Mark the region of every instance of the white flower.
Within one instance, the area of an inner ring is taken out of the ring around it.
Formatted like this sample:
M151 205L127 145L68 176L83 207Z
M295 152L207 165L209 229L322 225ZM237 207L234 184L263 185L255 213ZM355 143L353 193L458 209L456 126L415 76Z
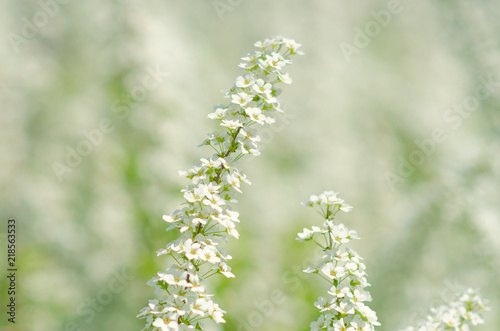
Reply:
M359 302L371 301L373 299L372 298L369 292L362 290L355 289L353 292L350 292L346 293L347 296L351 302L351 303L355 304Z
M311 239L316 233L321 233L321 229L315 226L313 226L310 230L306 228L303 229L303 232L299 233L298 234L298 238L296 238L299 242L303 242L303 241Z
M176 318L168 319L166 321L160 318L156 318L154 322L151 324L155 327L158 328L162 331L168 331L179 330Z
M315 305L319 310L320 308L320 312L325 312L323 311L331 310L335 308L335 306L332 306L333 301L332 303L323 297L319 297L317 302L314 303L314 307Z
M311 195L308 201L302 203L303 205L311 207L319 202L319 197L315 195Z
M208 197L210 198L212 196L219 193L219 191L222 186L216 184L212 182L206 186L207 196Z
M264 94L261 96L264 101L268 104L276 104L278 102L277 98L273 96L270 94Z
M228 217L224 217L223 215L221 225L226 228L226 232L237 239L239 238L239 234L237 230L236 229L234 222Z
M254 45L254 46L263 50L265 50L269 45L269 41L267 40L263 41L265 42L261 41L257 41Z
M231 269L226 263L222 262L220 263L219 264L219 272L228 278L233 278L235 277L233 273L232 274Z
M343 203L339 204L339 209L345 212L348 212L352 210L353 208L353 207L349 205L342 202Z
M215 111L215 112L209 114L208 117L211 119L215 119L220 120L224 119L225 116L227 112L227 109L225 108L217 108Z
M219 125L226 127L231 130L233 131L243 126L243 124L238 121L240 120L223 120L221 124Z
M313 207L317 206L319 207L318 211L325 216L326 219L329 219L335 215L338 210L346 212L352 211L352 206L345 203L344 200L338 197L338 192L330 191L325 191L318 196L312 195L309 200L302 204L306 206Z
M305 273L314 273L318 271L318 267L314 265L311 265L309 266L305 269L302 271Z
M205 298L197 298L195 302L191 304L190 310L193 314L197 315L202 316L202 317L207 315L207 308L209 307L209 303L207 299Z
M226 214L227 218L233 222L237 223L241 222L239 220L239 212L227 209L226 210Z
M220 160L213 160L213 158L208 159L202 158L200 160L202 163L202 167L207 167L205 168L211 169L220 167L221 164Z
M254 91L258 93L259 94L271 94L272 92L272 86L270 83L266 83L263 79L258 79L252 87Z
M352 261L350 261L345 264L345 266L346 268L349 273L349 274L354 275L358 270L358 264Z
M332 263L326 263L320 270L323 274L333 280L334 279L340 279L346 276L346 269L342 266L336 266Z
M302 45L298 43L291 39L285 38L283 38L283 42L290 52L292 54L302 54L302 51L298 50L301 46Z
M160 272L158 273L159 279L164 281L168 284L173 285L180 285L191 286L186 282L187 272L187 271L176 269L178 270L167 270L167 272Z
M220 323L225 323L225 321L222 316L225 312L225 311L219 308L218 304L215 303L211 301L209 311L210 311L210 315L215 322Z
M254 52L245 57L242 58L243 61L245 61L238 66L240 67L247 70L251 70L257 65L257 61L259 60L262 55L262 53L260 52Z
M430 309L431 314L427 316L427 321L420 323L413 327L411 326L403 330L409 331L419 330L427 331L428 329L435 330L443 330L447 329L458 330L470 330L470 326L484 323L481 314L482 310L489 310L489 307L486 307L484 300L480 296L478 290L468 288L459 295L459 299L455 301L451 301L447 304L436 307Z
M179 220L178 215L170 216L172 215L163 215L163 220L167 222L168 223L177 223Z
M331 205L341 200L341 199L338 198L338 192L330 191L325 191L319 195L318 200L322 203L328 206L329 205Z
M243 88L250 86L254 83L254 79L252 75L244 75L246 76L241 76L237 77L235 85L236 87Z
M332 326L334 331L343 331L347 330L347 326L344 320L344 318L340 318L340 319L334 321Z
M204 200L203 199L203 204L204 204L219 212L223 211L221 207L227 203L217 195L216 194L212 194L210 197Z
M246 106L247 104L253 100L253 96L249 95L248 94L244 92L242 92L235 94L231 95L233 105L234 104L236 104L242 107Z
M252 154L256 156L260 155L260 153L256 146L254 142L246 140L243 141L239 140L238 142L240 143L239 148L239 152L241 152L243 154Z
M262 114L262 112L260 108L252 107L247 107L249 108L245 108L245 112L251 119L259 124L264 125L266 120L266 116Z
M335 298L343 298L350 293L350 288L348 287L332 286L328 292L328 294L329 294Z
M288 61L283 58L284 57L279 54L274 52L269 55L265 55L265 59L260 59L259 61L259 65L263 70L268 72L274 70L280 71L285 65L289 63Z
M229 185L234 188L237 192L242 193L242 192L240 189L240 179L238 175L233 173L234 174L228 174L226 177L226 179Z
M291 84L292 82L292 77L291 79L288 73L280 73L278 76L279 81L286 84Z
M196 187L191 191L186 191L184 194L184 198L189 202L193 203L199 201L200 201L205 197L207 193L205 185L201 185Z
M332 238L332 239L335 243L340 244L348 243L350 240L350 231L342 224L338 225L334 225L331 230Z
M261 141L261 137L256 134L256 130L246 127L245 129L241 129L240 132L241 136L245 137L245 138L250 140L253 142L257 142Z
M332 319L332 316L330 315L321 315L318 319L317 321L311 323L310 325L311 331L313 331L324 330L330 323Z
M188 239L183 245L183 247L182 247L186 257L190 260L197 259L198 257L201 246L199 242L194 242L190 239Z
M361 303L358 303L357 308L358 313L360 314L362 318L366 320L369 323L373 325L380 325L380 324L377 320L377 318L376 313L367 306Z
M220 262L222 260L217 256L217 252L215 248L211 246L206 246L202 251L200 255L200 259L204 261L207 261L213 264L216 264Z

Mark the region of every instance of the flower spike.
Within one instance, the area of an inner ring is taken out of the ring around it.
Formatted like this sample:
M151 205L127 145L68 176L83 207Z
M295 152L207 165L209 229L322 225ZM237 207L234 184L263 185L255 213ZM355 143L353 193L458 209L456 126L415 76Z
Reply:
M370 286L366 278L365 265L361 262L362 258L353 250L343 245L354 239L359 239L356 231L350 230L344 225L335 223L334 218L339 211L348 212L353 208L338 197L338 193L331 191L325 191L318 196L313 195L303 205L314 208L325 219L321 227L314 226L310 229L304 228L296 239L300 242L311 241L323 249L323 257L317 260L317 264L309 266L304 272L317 274L329 283L328 297L321 297L313 304L319 309L321 314L317 321L311 322L310 327L311 331L328 330L344 330L348 331L363 330L374 330L374 327L380 325L375 312L368 307L364 302L369 302L372 298L366 287Z
M229 237L240 238L235 224L239 222L239 213L231 209L231 204L235 202L236 193L242 193L240 186L242 182L250 184L246 177L236 166L239 159L249 154L260 155L257 144L260 140L256 127L274 123L273 113L281 111L278 97L278 86L283 83L290 84L292 79L282 70L291 63L290 56L301 53L300 45L289 39L277 36L255 44L258 50L247 55L239 66L247 71L244 75L237 77L234 85L226 92L227 104L216 106L213 113L208 114L208 118L218 121L223 130L209 135L202 145L210 146L216 153L210 157L201 159L200 164L180 173L191 182L182 191L186 202L181 207L163 218L169 226L167 230L176 230L180 233L178 238L157 251L157 256L166 255L172 258L172 264L149 281L148 285L155 287L157 299L149 300L148 305L141 310L137 317L146 319L145 329L162 330L202 330L201 320L211 319L218 323L224 323L224 311L213 301L204 284L206 279L216 274L221 274L228 278L234 277L228 262L231 258L221 246Z

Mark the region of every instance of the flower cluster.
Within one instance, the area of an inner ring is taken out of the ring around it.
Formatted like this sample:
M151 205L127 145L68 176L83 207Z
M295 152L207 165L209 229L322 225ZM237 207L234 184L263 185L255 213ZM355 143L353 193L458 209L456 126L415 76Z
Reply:
M145 329L152 327L156 330L201 330L200 320L211 319L218 323L226 322L223 318L224 311L214 302L202 281L215 274L221 274L228 278L235 277L227 263L231 258L220 246L230 237L239 237L236 225L239 221L239 213L231 209L230 204L235 202L235 192L241 193L240 183L249 183L246 177L236 166L236 162L246 154L260 155L256 144L261 140L254 126L274 123L273 112L281 110L277 97L279 93L277 86L281 83L290 84L291 80L288 74L283 72L284 67L289 64L291 55L300 54L299 45L292 40L281 37L274 37L255 44L258 50L243 58L240 67L246 70L246 74L237 78L233 87L226 91L227 104L216 106L214 112L208 115L211 119L218 121L225 131L210 134L203 144L211 147L216 153L210 157L201 159L201 163L187 171L181 172L191 183L182 190L186 201L181 208L162 218L170 225L166 231L177 229L180 237L159 250L156 254L171 256L172 265L151 279L147 284L155 287L158 299L150 300L148 306L142 309L138 317L147 319Z
M370 286L366 278L365 265L361 262L362 258L354 251L347 247L340 247L353 239L359 239L356 231L350 230L342 224L335 224L333 220L336 214L340 211L348 212L353 208L338 197L338 193L331 191L327 191L317 196L313 195L304 205L312 207L320 213L325 220L321 227L314 226L310 229L304 228L297 238L300 242L311 241L318 245L323 251L322 259L318 259L317 264L309 266L304 272L317 274L329 283L328 297L319 297L315 305L322 313L317 321L312 322L310 326L312 331L325 330L331 331L344 330L348 331L363 330L374 330L374 326L380 325L377 320L376 313L363 303L371 301L371 295L365 288Z
M426 321L419 323L416 327L409 326L401 331L429 331L454 330L469 331L471 325L476 325L484 323L483 319L480 313L483 310L488 310L486 303L479 295L479 291L469 288L462 293L457 301L453 301L446 305L443 305L435 308L431 308L431 314L427 316Z

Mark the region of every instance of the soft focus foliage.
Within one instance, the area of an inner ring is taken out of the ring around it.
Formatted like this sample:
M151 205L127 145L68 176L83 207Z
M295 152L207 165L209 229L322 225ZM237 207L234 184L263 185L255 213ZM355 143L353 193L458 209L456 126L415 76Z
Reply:
M239 59L255 41L280 33L303 44L304 54L289 71L295 82L281 93L285 114L262 137L261 155L241 167L253 183L238 200L240 240L229 242L233 280L211 279L208 289L226 311L227 323L210 330L307 330L318 310L312 305L325 284L311 282L300 270L308 266L313 252L294 240L295 233L318 222L299 203L311 193L335 187L355 209L341 219L364 239L351 244L369 269L373 310L377 313L382 330L393 330L425 320L429 308L457 299L464 287L481 288L492 309L484 314L485 323L473 330L497 330L500 322L500 226L500 112L500 51L498 43L500 7L496 1L402 1L397 14L389 10L389 1L211 1L207 0L161 1L66 1L44 19L41 2L8 0L0 3L1 58L0 77L0 186L0 217L18 219L19 309L15 330L70 331L73 322L80 330L140 330L144 323L134 317L152 295L145 282L166 264L154 252L173 239L160 217L180 205L185 180L177 175L178 169L188 169L206 154L196 145L218 126L206 117L220 101L220 87L229 86L237 75ZM363 45L346 60L340 44ZM11 34L27 35L16 53ZM69 171L57 175L52 165L69 163ZM87 154L79 158L73 154L78 148ZM0 292L5 294L5 282L0 283Z

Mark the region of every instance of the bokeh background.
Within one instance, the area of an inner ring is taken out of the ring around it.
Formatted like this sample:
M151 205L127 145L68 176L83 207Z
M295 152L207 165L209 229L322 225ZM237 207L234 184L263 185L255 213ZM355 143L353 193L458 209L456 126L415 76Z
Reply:
M374 302L370 306L377 311L383 330L396 330L423 318L428 307L451 299L462 286L481 288L493 310L485 315L486 324L474 330L500 330L500 83L500 4L496 1L302 1L196 0L174 1L19 1L9 0L0 2L0 101L0 210L2 243L4 247L7 218L18 220L18 309L15 327L1 315L0 330L58 331L79 330L140 330L144 323L134 317L155 293L144 283L167 264L154 253L172 239L160 217L176 208L183 198L179 191L186 183L176 172L190 168L201 157L211 156L210 150L196 147L217 125L206 117L214 105L224 102L220 89L231 86L239 72L238 59L253 49L254 42L279 33L303 44L304 56L296 58L289 71L295 82L283 90L282 104L287 113L267 132L261 156L241 163L253 185L245 189L236 208L241 212L240 239L229 242L235 280L213 279L210 286L221 306L228 311L226 325L209 325L206 330L306 330L318 314L313 302L326 291L326 284L299 272L315 249L294 240L298 230L322 222L313 211L299 205L311 195L333 189L356 208L338 219L359 232L362 239L352 245L365 259ZM486 79L491 93L461 113L449 109L470 101ZM67 155L86 144L92 149L80 159ZM154 71L157 85L146 90L142 81ZM357 51L345 56L340 45L357 46ZM94 145L88 145L85 132L97 132ZM446 137L429 145L435 129ZM2 308L6 298L6 283L1 281ZM419 152L422 140L427 142L428 153ZM2 253L2 270L6 270L6 254ZM398 12L379 16L391 8ZM372 34L363 39L359 32ZM278 295L282 300L269 304Z

